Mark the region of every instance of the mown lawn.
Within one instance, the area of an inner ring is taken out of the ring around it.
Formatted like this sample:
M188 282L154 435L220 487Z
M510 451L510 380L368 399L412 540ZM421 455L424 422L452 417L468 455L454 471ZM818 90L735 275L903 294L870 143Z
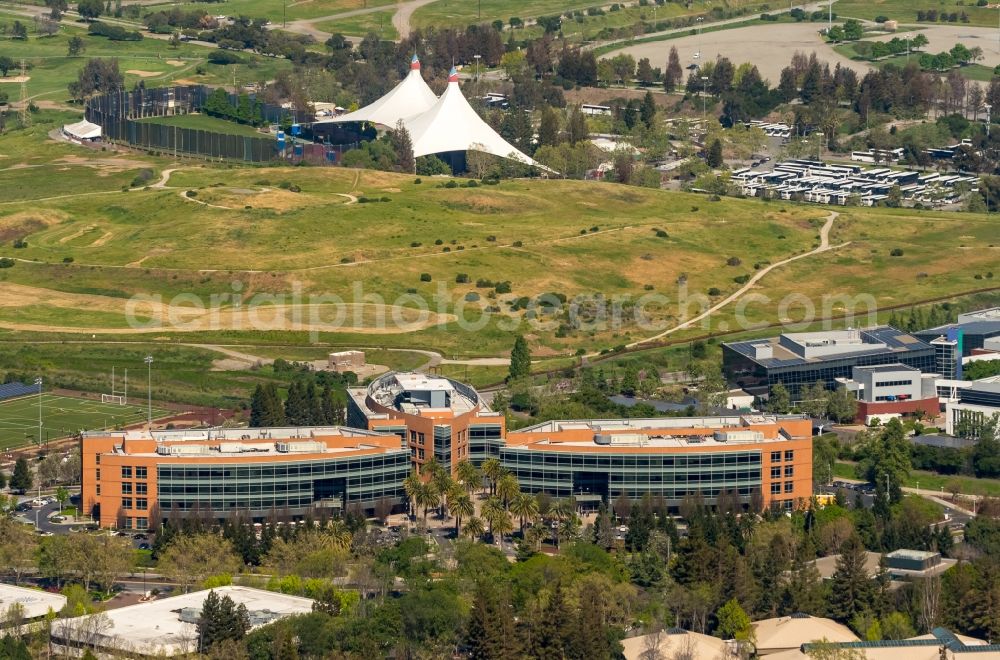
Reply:
M215 133L254 137L266 137L267 135L248 125L241 124L223 119L201 114L179 115L147 118L139 121L150 123L207 131Z

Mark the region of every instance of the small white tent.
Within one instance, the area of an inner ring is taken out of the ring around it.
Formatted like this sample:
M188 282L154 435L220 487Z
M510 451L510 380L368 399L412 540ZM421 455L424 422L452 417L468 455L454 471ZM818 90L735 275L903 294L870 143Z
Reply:
M473 150L512 159L547 170L509 143L484 121L469 104L459 88L457 71L453 68L449 77L448 88L431 108L422 113L404 119L404 123L410 135L415 157L444 152Z
M94 141L100 139L102 135L102 130L101 126L85 120L76 123L64 125L62 129L63 134L73 141Z
M415 54L411 61L410 72L400 83L384 96L372 103L353 112L321 122L316 124L332 123L365 122L393 128L399 120L411 115L423 112L435 104L437 98L421 76L419 59Z

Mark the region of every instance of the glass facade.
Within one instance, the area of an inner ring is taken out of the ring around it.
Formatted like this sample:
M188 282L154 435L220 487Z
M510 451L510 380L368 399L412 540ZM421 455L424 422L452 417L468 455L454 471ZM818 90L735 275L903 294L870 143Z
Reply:
M434 427L433 440L434 444L433 448L434 456L437 461L444 469L450 473L452 468L451 461L452 433L452 427L449 425L437 425Z
M501 448L500 453L504 466L516 475L526 493L546 492L556 497L579 496L599 496L609 501L623 494L636 501L647 494L664 497L671 505L677 505L685 496L699 494L709 501L723 491L734 491L746 499L762 487L762 457L760 450L705 453L662 454L615 454L544 451L519 448Z
M468 427L468 444L469 460L478 467L486 458L500 458L500 448L503 443L502 438L501 424L475 424Z
M723 369L729 382L754 394L762 395L770 392L770 388L780 382L788 389L793 400L798 400L801 388L823 381L829 390L837 387L836 378L852 378L853 367L900 363L917 369L925 373L936 373L938 362L935 350L930 347L906 351L886 352L821 360L800 364L793 364L767 367L728 346L723 344Z
M367 508L383 497L397 502L406 496L401 485L410 468L409 453L400 451L386 454L328 460L289 461L266 463L160 465L157 469L158 504L165 517L171 510L186 511L193 509L209 510L222 514L237 510L247 510L264 514L270 511L287 509L293 512L319 507L342 508L355 503Z

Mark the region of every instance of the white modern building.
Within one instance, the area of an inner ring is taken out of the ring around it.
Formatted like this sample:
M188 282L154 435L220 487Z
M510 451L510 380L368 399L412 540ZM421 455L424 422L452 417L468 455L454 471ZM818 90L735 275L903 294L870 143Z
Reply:
M27 620L45 616L51 610L57 613L65 607L68 599L61 594L0 583L0 618L6 616L12 607L20 607L22 611L22 617Z

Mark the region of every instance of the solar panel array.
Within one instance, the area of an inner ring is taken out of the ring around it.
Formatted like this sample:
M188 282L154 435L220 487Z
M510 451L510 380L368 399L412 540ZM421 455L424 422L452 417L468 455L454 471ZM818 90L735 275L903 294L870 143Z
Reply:
M0 400L3 400L33 394L39 394L40 386L32 384L31 386L20 382L13 382L0 385Z

